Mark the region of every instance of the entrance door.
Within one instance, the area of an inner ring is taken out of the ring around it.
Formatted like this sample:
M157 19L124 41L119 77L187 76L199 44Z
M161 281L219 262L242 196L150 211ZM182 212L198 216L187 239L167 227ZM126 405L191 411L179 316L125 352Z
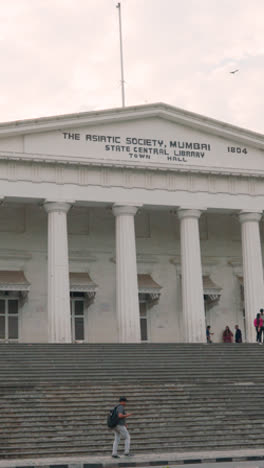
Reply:
M71 321L72 337L72 341L75 342L80 342L84 341L85 337L84 311L84 296L80 293L71 293Z
M140 302L140 322L141 336L141 340L142 342L146 342L149 341L149 328L148 317L147 302Z
M19 305L18 298L12 298L1 296L0 299L0 341L9 342L17 342L19 338Z

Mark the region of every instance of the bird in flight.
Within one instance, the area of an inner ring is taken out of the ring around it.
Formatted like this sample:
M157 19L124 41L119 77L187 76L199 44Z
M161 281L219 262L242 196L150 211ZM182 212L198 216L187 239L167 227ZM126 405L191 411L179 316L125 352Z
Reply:
M239 70L240 69L235 69L237 70L230 71L230 74L234 74L238 72Z

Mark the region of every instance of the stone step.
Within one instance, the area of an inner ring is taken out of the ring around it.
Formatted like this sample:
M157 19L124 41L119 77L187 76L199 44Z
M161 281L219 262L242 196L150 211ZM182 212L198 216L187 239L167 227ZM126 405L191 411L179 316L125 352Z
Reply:
M180 412L175 409L174 411L167 411L147 413L144 414L144 419L156 419L157 417L170 418L176 418L182 419L190 416L194 417L203 416L206 412L209 419L213 414L216 418L221 416L221 411L229 411L230 416L239 416L246 411L242 408L237 408L235 409L224 407L217 410L213 408L208 409L200 408L194 411L190 410L186 411L182 410ZM108 412L101 413L100 415L89 415L88 411L85 412L78 408L74 411L70 411L65 407L55 411L49 408L45 410L37 408L35 410L27 411L23 409L16 409L10 408L6 413L8 416L8 412L13 411L17 414L13 417L19 419L31 418L34 414L40 417L45 416L45 412L58 417L61 415L67 419L72 416L77 418L85 413L86 418L89 423L92 420L97 421L101 421L105 419L108 413ZM246 412L247 416L259 415L263 417L264 412L259 410L257 406L255 407L247 408ZM134 414L133 419L136 421L141 418L140 414ZM6 412L2 411L2 417L4 418ZM67 410L67 416L65 416L65 410ZM9 418L12 418L11 414Z
M4 392L1 396L8 402L13 403L19 394L21 399L23 398L25 402L36 403L46 400L47 394L52 398L52 402L61 401L70 403L89 402L91 406L96 405L98 401L104 409L109 407L109 400L113 399L116 400L116 393L124 391L129 399L131 397L131 404L133 404L133 398L140 398L143 392L139 390L134 393L129 393L124 389L114 388L108 393L103 393L99 396L96 392L92 393L89 389L86 393L80 393L78 399L78 393L72 394L65 389L64 392L58 393L54 393L53 388L49 386L46 391L42 391L41 394L34 395L34 393L27 395L18 391L13 394L7 395ZM187 402L192 398L193 403L202 404L207 400L209 404L215 401L222 402L236 402L240 397L244 400L252 400L251 396L254 395L254 401L261 401L263 398L262 393L264 389L262 387L255 390L251 386L240 391L236 389L228 388L227 389L223 388L221 392L217 394L217 390L211 394L208 391L207 396L203 392L196 390L198 389L193 385L193 391L195 388L196 394L191 394L190 390L168 392L164 388L164 394L171 403L176 401ZM155 399L155 392L151 393L144 390L144 398L148 398L148 407L153 404L164 403L163 397L159 394ZM137 402L137 406L145 406L144 402ZM157 390L153 384L153 390L158 391L163 391L159 387ZM250 394L247 393L250 389Z
M82 421L87 424L92 424L94 418L85 417L81 415L70 415L67 417L63 417L63 414L59 415L57 414L49 416L41 414L32 414L27 417L22 412L20 417L6 418L4 416L1 419L2 424L7 426L9 425L14 427L14 423L22 424L29 421L33 423L39 423L39 425L47 423L52 423L53 425L66 423L79 425L77 424ZM201 423L208 423L216 425L227 419L222 417L220 413L215 415L215 424L214 422L214 416L213 412L208 416L203 412L193 415L192 414L167 417L159 417L159 421L170 423L177 425L191 421L201 421ZM239 422L247 420L249 417L251 421L257 422L263 420L263 411L260 415L255 409L255 412L236 412L232 413L232 417L236 417ZM144 424L154 424L157 419L157 416L146 416L144 419ZM94 419L94 427L102 427L105 423L106 418ZM141 425L140 418L134 418L134 421L131 417L130 426ZM233 423L226 423L227 427L231 424Z
M146 449L160 447L164 448L169 446L172 447L172 446L183 449L190 446L194 447L203 447L206 442L208 447L223 446L245 445L247 446L252 444L255 446L263 444L264 438L250 438L245 441L239 436L229 439L228 443L224 437L219 437L217 442L213 437L205 436L192 437L191 442L185 438L175 440L172 436L167 438L166 435L163 437L159 437L148 440L147 438L144 440L138 438L138 440L134 440L133 446L139 451L145 451ZM34 448L32 448L32 444L23 442L22 445L10 444L1 444L0 454L5 453L18 451L29 452L33 453L38 451L47 450L47 453L53 449L55 454L57 450L71 451L74 449L86 449L86 453L96 453L98 450L93 441L87 443L87 441L83 438L73 442L70 437L55 441L48 440L46 441L36 441L34 444ZM108 440L99 439L100 451L111 451L113 441L113 437Z
M196 443L190 445L182 443L175 443L159 444L158 450L155 444L150 445L146 448L136 444L134 448L137 453L156 453L191 450L195 451L204 449L205 442L200 443ZM18 457L24 458L39 457L46 457L54 456L54 448L50 448L46 444L44 448L39 447L35 450L23 449L12 449L12 456L9 450L0 450L0 455L2 459L10 459ZM259 448L263 448L263 441L256 440L253 444L249 442L245 441L230 442L226 443L221 441L219 443L207 442L207 450L236 449ZM56 452L56 456L72 456L78 452L79 457L83 455L87 456L87 446L80 445L77 447L66 446L61 448L57 448ZM111 447L107 446L101 446L101 454L104 455L111 453ZM94 447L88 451L90 455L98 455L98 450Z
M194 427L200 427L202 430L205 425L215 429L225 424L225 418L218 417L215 422L212 415L211 419L201 415L197 415L192 419L191 417L187 418L179 418L176 420L172 418L167 420L163 418L160 423L156 425L156 419L147 418L144 424L138 421L130 422L129 426L131 430L138 428L145 430L145 427L149 429L157 427L163 427L167 424L169 426L179 427L182 426L182 431L184 431L184 427L188 427L188 431L192 422ZM15 429L19 424L20 428L20 431L28 430L31 428L39 430L39 428L44 426L53 428L70 426L71 427L84 427L92 424L92 421L84 419L79 421L78 418L69 420L67 419L52 418L46 419L36 417L32 422L28 419L29 423L25 420L23 418L10 420L7 421L3 420L3 424L0 433L2 434L9 429ZM256 414L248 415L251 422L251 427L254 423L259 430L263 420L263 413L259 418ZM236 417L237 421L237 425L245 425L246 428L249 424L246 415L231 415ZM96 421L93 427L95 432L101 429L101 431L106 430L105 421ZM225 425L227 430L230 427L234 427L234 423L229 423Z
M34 451L46 449L54 449L54 451L65 449L66 451L69 446L72 448L86 447L87 453L94 451L95 444L100 446L103 440L99 438L87 443L84 437L77 440L72 440L70 436L68 437L58 437L54 441L50 438L39 440L34 440ZM170 445L174 445L178 447L184 448L187 446L186 437L178 437L175 439L172 437L159 437L157 435L152 437L151 441L134 436L133 441L133 446L137 451L142 450L148 450L150 446L162 447ZM208 443L211 446L223 445L227 440L219 435L218 436L218 442L207 434L199 434L197 435L192 435L192 439L190 443L188 441L188 446L200 446ZM6 447L4 442L1 446L1 451L10 452L17 449L18 446L23 447L23 451L31 450L32 443L25 439L21 439L16 442L9 441ZM230 439L230 444L237 445L243 443L243 435L238 434L231 438ZM113 438L104 439L104 446L110 453L113 443ZM247 439L247 443L260 444L264 442L263 438L260 439L255 437Z
M113 398L113 393L125 391L126 395L132 398L140 396L143 387L137 383L131 383L129 386L130 390L125 386L116 385L109 380L106 385L101 387L101 391L99 393L97 382L95 389L89 385L82 384L82 386L76 384L77 391L73 390L65 384L61 384L54 386L49 384L38 386L32 386L28 392L18 387L2 387L0 395L13 400L18 394L26 399L29 398L43 398L47 392L55 398L61 398L67 390L68 398L74 400L78 397L93 400L96 396L96 400L103 402L105 398ZM235 382L231 385L219 387L217 382L214 387L208 385L198 386L194 381L192 385L181 385L173 382L171 386L164 384L163 388L157 385L153 381L151 391L145 388L144 383L144 394L151 399L155 398L155 401L163 396L155 393L163 389L164 394L169 398L180 398L185 399L190 397L200 399L208 397L209 399L222 397L225 398L237 395L247 396L249 391L256 396L261 396L264 386L252 383L243 385ZM38 390L38 395L34 394ZM207 389L207 394L204 393ZM193 391L195 388L195 394Z
M69 407L74 407L77 405L79 408L84 407L88 404L91 409L98 408L98 402L100 405L100 411L104 412L112 406L110 400L106 403L105 399L95 401L95 398L82 397L79 401L77 398L73 399L66 395L51 397L48 393L42 397L36 396L34 399L34 396L26 398L20 395L9 397L2 396L0 403L0 407L20 404L17 398L19 396L21 401L23 401L25 405L44 405L52 407L65 407L65 403ZM192 405L197 407L202 405L206 402L208 407L212 406L215 407L215 402L222 406L231 405L239 405L241 401L247 402L248 405L257 404L263 401L263 396L259 395L254 396L254 402L252 399L252 395L244 394L246 395L236 394L234 397L229 394L224 395L222 394L221 398L192 398ZM189 402L191 398L190 396L167 395L167 402L160 398L148 397L144 392L144 399L148 399L146 403L142 401L137 403L136 407L140 409L143 408L154 409L158 407L174 406L180 403L184 404ZM130 398L140 398L140 394L135 395ZM112 404L115 404L115 400L111 394ZM134 402L129 405L134 407Z
M262 422L251 424L247 424L246 421L239 421L236 425L233 423L226 426L223 421L220 425L209 424L205 422L202 426L197 422L194 422L193 426L190 424L186 424L183 429L179 425L165 422L155 425L148 423L135 426L129 426L133 438L139 435L141 440L148 439L148 434L160 434L160 430L163 429L173 430L173 437L176 438L179 434L185 437L192 436L196 434L208 434L212 435L212 429L214 429L214 435L219 433L223 434L223 432L231 434L234 432L236 434L247 434L249 429L251 435L258 434L259 436L259 430L264 427ZM62 425L54 424L54 426L46 425L47 426L40 425L38 429L42 430L37 433L35 431L36 426L28 426L23 424L23 426L19 429L13 429L8 439L9 441L13 440L17 440L21 438L30 439L43 439L47 436L55 438L60 434L73 437L72 431L74 430L74 438L81 434L82 435L89 435L90 440L102 439L102 433L105 439L114 437L105 430L102 430L102 425L97 427L92 431L87 429L87 425L83 424L75 425ZM4 428L2 430L4 439ZM10 427L5 427L6 431Z
M142 379L150 382L157 381L159 377L165 380L168 379L168 382L191 382L212 381L219 382L224 379L227 379L231 382L235 382L245 378L245 373L247 369L243 372L233 375L226 372L221 373L217 372L210 374L196 370L188 374L186 371L181 373L167 370L163 372L156 372L155 369L148 372L137 372L136 369L126 375L120 375L122 368L118 371L113 373L111 369L106 369L96 372L88 371L90 370L79 371L75 373L70 371L64 372L57 368L56 372L49 372L26 374L21 371L15 373L6 374L2 373L1 377L6 378L5 385L8 383L15 383L19 382L22 385L28 383L42 382L51 379L54 383L60 381L66 380L67 381L73 380L81 382L86 382L115 381L123 382L126 381L138 381ZM261 376L254 374L254 372L247 372L247 381L258 382L262 382ZM108 377L105 376L107 372ZM155 373L155 378L153 375Z
M264 437L260 437L259 432L260 426L263 428L263 423L259 423L259 427L254 424L246 424L241 427L241 424L231 424L227 426L223 423L217 427L212 424L196 425L186 425L184 429L178 425L164 422L163 424L157 424L154 426L150 424L142 424L133 427L129 426L133 439L140 438L140 440L150 439L153 441L154 435L160 437L160 431L163 427L169 430L173 430L173 435L169 434L167 438L179 439L183 438L185 440L189 434L191 437L205 435L213 438L217 435L224 438L228 434L236 435L247 434L248 429L250 429L250 437L253 438L257 434L259 439ZM57 425L53 427L47 426L41 426L43 432L37 433L24 426L20 429L13 430L8 439L9 443L13 440L17 441L34 439L38 440L51 439L56 440L62 436L69 437L74 441L78 436L78 441L89 436L90 441L101 440L103 434L104 440L113 438L113 433L101 425L96 429L90 429L86 426L76 425L68 427L68 425L60 426ZM212 434L212 427L214 427L214 434ZM163 433L161 438L167 436ZM25 433L25 428L29 431ZM222 433L224 428L225 434ZM74 434L71 430L74 429Z

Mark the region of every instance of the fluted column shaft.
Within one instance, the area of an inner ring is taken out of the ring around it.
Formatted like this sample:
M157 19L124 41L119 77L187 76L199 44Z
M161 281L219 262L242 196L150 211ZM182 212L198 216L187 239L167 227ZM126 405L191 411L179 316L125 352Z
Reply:
M71 206L69 203L59 203L47 202L44 206L48 214L48 322L49 342L54 343L64 343L71 342L71 329L70 306L69 271L68 245L67 226L67 213Z
M120 343L135 343L140 341L140 326L139 305L137 275L136 252L134 217L137 211L137 207L131 206L115 206L113 208L113 212L116 218L116 301L119 336Z
M182 300L185 335L185 341L191 343L200 343L206 341L206 329L203 290L201 256L200 247L199 224L199 218L201 214L200 210L184 209L179 209L178 214L180 221L181 262L182 270Z
M241 212L239 216L241 226L243 266L244 286L245 308L246 330L246 337L248 342L256 342L256 333L253 322L256 315L262 307L264 309L264 294L263 271L261 244L260 238L259 223L263 214L259 213Z

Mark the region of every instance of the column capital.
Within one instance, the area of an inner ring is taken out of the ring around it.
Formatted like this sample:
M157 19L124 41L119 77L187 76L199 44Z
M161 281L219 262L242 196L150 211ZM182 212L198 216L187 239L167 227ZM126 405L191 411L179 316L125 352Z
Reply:
M262 212L253 212L241 211L239 214L239 220L241 224L247 222L258 222L261 220L262 216Z
M137 213L139 206L129 205L120 205L116 204L114 205L113 205L112 209L114 216L125 215L133 215L133 216Z
M67 213L70 209L72 205L72 203L62 202L55 202L45 201L43 207L44 205L44 208L47 213L54 212L62 212Z
M202 210L194 209L183 208L179 208L177 212L178 217L181 221L181 219L192 218L199 219L202 213Z

